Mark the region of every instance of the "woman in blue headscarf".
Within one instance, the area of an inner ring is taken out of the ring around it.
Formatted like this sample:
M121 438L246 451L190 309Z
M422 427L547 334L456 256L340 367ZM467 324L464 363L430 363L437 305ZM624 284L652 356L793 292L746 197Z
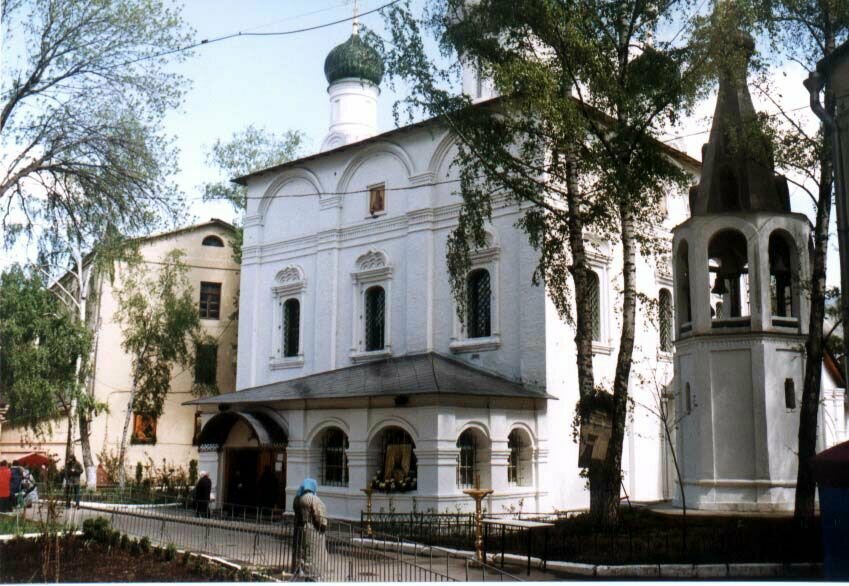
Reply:
M314 479L306 478L299 487L293 503L294 520L293 565L293 573L309 580L321 580L327 565L327 552L325 536L327 525L326 507L317 495L317 484Z

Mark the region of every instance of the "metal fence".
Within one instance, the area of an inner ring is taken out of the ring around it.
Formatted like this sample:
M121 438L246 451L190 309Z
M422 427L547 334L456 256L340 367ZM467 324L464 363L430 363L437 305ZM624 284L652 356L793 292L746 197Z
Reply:
M532 530L500 526L490 528L485 523L484 548L489 555L504 552L526 556L529 550L538 556L545 551L549 560L556 560L608 564L810 562L822 560L822 540L819 522L802 528L790 518L690 518L686 525L679 516L653 515L645 510L635 516L623 515L623 522L612 530L599 530L586 516L575 518L582 511L562 511L548 514L530 513L486 514L487 519L508 518L554 522L554 526L544 530ZM474 514L468 513L372 513L371 526L377 531L427 544L473 550L475 539ZM363 514L363 525L368 520Z
M184 502L170 502L162 498L160 502L140 504L118 504L82 502L79 508L63 509L65 527L80 528L86 519L102 517L109 520L112 529L135 539L147 538L154 546L166 547L172 544L179 549L208 555L241 565L259 569L266 575L291 580L293 531L293 520L291 515L274 519L271 511L255 511L253 517L227 515L225 506L217 509L215 516L199 516ZM367 582L401 581L434 582L462 580L465 575L474 575L473 579L504 579L496 569L479 567L467 560L451 557L448 552L414 544L412 550L396 536L378 535L367 541L359 538L359 527L351 523L331 519L326 534L328 555L322 566L321 580ZM31 516L37 520L45 515L47 500L43 499L31 511Z

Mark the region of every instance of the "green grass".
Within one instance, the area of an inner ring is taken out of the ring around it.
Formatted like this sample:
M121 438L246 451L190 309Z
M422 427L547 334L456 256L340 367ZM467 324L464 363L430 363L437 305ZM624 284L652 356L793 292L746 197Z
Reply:
M4 535L20 533L29 533L36 532L40 529L37 524L29 520L23 518L23 516L16 520L16 516L13 514L2 514L0 517L0 535Z

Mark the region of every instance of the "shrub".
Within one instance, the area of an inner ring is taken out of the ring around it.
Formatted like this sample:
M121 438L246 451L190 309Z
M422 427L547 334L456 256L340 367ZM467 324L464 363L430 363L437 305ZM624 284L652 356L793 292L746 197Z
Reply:
M130 546L130 539L128 535L123 533L120 537L120 545L121 549L126 550L128 550Z
M144 472L142 463L140 461L136 463L135 472L135 481L137 485L141 485L143 478L143 472Z
M168 561L172 561L176 559L177 555L177 546L173 543L168 543L165 549L165 559Z
M120 545L121 537L122 537L120 531L114 530L109 533L109 545L114 548L116 548Z
M142 552L139 541L136 539L132 539L130 543L130 553L134 555L140 555Z
M190 486L194 486L198 479L198 459L192 459L189 463L188 481Z
M247 582L251 581L252 575L250 571L247 568L243 567L237 571L238 581Z
M83 521L83 534L85 539L100 543L107 544L110 542L111 534L111 527L108 519L100 517L96 518L90 518Z
M151 543L148 537L145 536L140 539L139 543L139 547L142 553L148 554L151 550Z
M183 554L181 558L181 563L184 565L188 565L191 555L190 557L190 553L187 549Z

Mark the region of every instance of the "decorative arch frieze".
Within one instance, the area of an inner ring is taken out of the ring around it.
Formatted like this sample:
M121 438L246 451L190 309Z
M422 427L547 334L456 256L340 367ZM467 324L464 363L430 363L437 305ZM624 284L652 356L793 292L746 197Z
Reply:
M311 171L302 167L297 168L285 171L275 178L265 191L259 204L257 214L264 220L266 214L271 203L280 191L288 184L294 181L305 181L310 185L316 196L321 199L325 195L325 190L318 177Z
M381 154L386 154L398 160L402 165L408 178L416 173L416 167L410 155L400 145L386 141L381 141L367 147L359 151L348 164L343 172L337 185L336 192L340 193L344 193L348 191L350 182L356 173L363 164L372 158Z

